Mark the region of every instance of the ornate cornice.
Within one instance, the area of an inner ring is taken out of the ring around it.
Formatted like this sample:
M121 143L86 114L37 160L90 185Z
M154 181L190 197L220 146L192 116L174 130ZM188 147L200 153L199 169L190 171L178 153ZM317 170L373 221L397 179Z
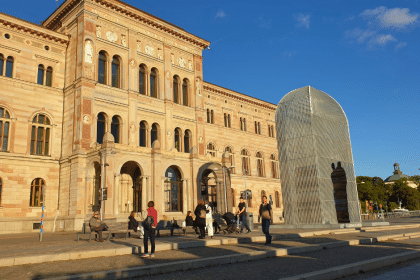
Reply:
M258 106L275 111L276 109L275 107L271 106L270 105L274 105L274 104L269 103L269 105L263 103L252 100L252 99L245 95L240 93L236 94L233 94L223 90L217 88L210 85L203 85L204 90L220 94L228 97L234 99L254 105Z
M211 44L209 42L183 30L183 29L179 27L141 10L119 0L90 0L122 14L149 25L149 26L167 33L198 46L203 49L207 48ZM43 24L45 27L54 30L61 25L61 19L72 9L79 3L87 0L66 0Z
M66 36L44 28L44 27L29 22L1 13L0 14L0 24L8 28L17 30L18 31L26 33L30 35L40 37L40 39L47 39L63 44L68 44L68 37Z

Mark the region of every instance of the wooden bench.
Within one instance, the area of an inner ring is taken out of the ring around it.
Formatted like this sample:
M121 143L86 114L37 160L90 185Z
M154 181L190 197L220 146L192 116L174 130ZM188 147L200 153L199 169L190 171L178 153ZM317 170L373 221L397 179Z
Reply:
M94 231L91 231L89 224L89 222L85 222L82 227L82 231L77 233L77 239L78 243L80 239L80 235L90 234L89 235L89 242L91 241L92 237L92 235L95 235L95 240L97 240L98 236L98 232ZM107 237L107 241L109 241L112 234L112 233L109 229L106 231L102 231L103 234L104 232L108 233Z
M160 231L164 231L166 230L170 231L170 236L172 236L174 235L174 231L177 231L178 235L179 234L184 231L183 230L181 226L182 225L182 221L174 220L171 221L167 220L160 220L157 225L156 230L156 237L160 237Z

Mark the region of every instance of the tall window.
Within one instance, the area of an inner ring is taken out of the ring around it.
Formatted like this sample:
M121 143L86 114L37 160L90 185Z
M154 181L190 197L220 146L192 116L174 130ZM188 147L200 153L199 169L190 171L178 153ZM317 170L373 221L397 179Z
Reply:
M214 112L212 109L210 112L211 123L214 124Z
M165 177L166 177L164 194L165 198L165 212L179 212L184 210L182 206L183 202L182 198L183 196L182 181L181 175L177 167L172 166L167 169L165 173Z
M228 167L233 166L234 166L234 156L233 151L231 147L227 146L225 149L225 151L227 154L228 161L227 165ZM231 173L235 174L235 168L231 168Z
M1 200L2 196L2 180L0 177L0 207L2 204L2 198Z
M186 130L184 134L184 151L185 153L189 153L190 152L191 144L191 138L192 140L191 132L190 130Z
M229 114L226 116L228 117L227 122L228 120L228 126L227 127L231 128L231 115Z
M257 152L256 154L257 162L257 169L258 175L259 177L263 177L264 175L264 167L262 154L261 152Z
M173 99L174 103L180 104L179 103L179 87L178 80L179 80L177 76L174 76L173 79Z
M274 137L274 126L272 125L268 125L269 137Z
M209 153L212 157L216 157L216 148L214 144L210 142L207 146L207 153Z
M107 82L107 77L106 79L107 73L107 57L104 51L100 51L98 57L98 82L101 84L106 84Z
M4 108L0 107L0 151L7 151L8 149L9 132L10 122L10 115L8 111Z
M242 117L240 119L240 126L242 131L247 131L246 123L246 119Z
M152 68L150 75L150 96L156 98L157 98L157 72L155 68Z
M13 71L14 58L10 56L8 58L7 56L6 66L5 75L6 77L10 77L11 79Z
M225 127L226 127L230 128L231 126L231 119L230 114L224 113L224 123Z
M158 141L158 126L155 122L152 126L151 133L151 142L152 146L153 144L157 139Z
M0 76L3 76L4 69L3 69L5 64L4 62L4 58L3 54L0 53Z
M32 121L31 140L31 146L30 153L36 155L49 155L50 132L51 128L51 123L49 119L45 114L39 114L34 117Z
M114 142L116 143L120 143L120 122L119 117L115 116L113 116L111 124L111 133L114 137Z
M224 126L227 127L227 115L228 114L224 113Z
M146 123L145 121L141 121L140 124L140 130L139 141L139 145L142 147L146 147L147 145L147 128Z
M43 200L43 188L45 187L45 183L43 179L39 178L37 178L32 181L31 185L30 202L30 206L33 207L37 207L42 206L41 204Z
M146 70L144 65L142 63L139 68L139 93L145 95L146 93L146 82L145 84L146 78Z
M52 85L52 67L49 67L45 70L44 66L41 63L38 67L38 71L37 84L49 86L51 87ZM45 76L45 81L44 79Z
M241 152L241 159L242 167L242 171L241 171L244 176L246 174L248 177L251 174L250 169L250 158L249 154L247 150L243 149Z
M276 191L275 194L275 202L276 208L280 208L280 195L279 191Z
M174 139L175 143L174 143L177 150L179 153L181 150L181 130L180 128L176 128L175 131L175 135Z
M255 133L257 134L261 134L261 126L260 122L255 121Z
M207 123L210 123L211 122L210 111L209 109L205 110L207 111Z
M97 142L98 144L102 144L103 143L103 139L106 129L106 121L105 114L103 113L99 113L97 117Z
M189 106L189 101L188 103L189 98L188 94L189 88L189 84L187 79L184 79L183 82L182 87L183 101L183 105L185 106Z
M116 56L114 56L112 62L112 87L120 88L121 80L121 72L120 61L118 57Z
M272 178L279 178L278 162L276 157L273 153L270 157L270 162L271 168Z

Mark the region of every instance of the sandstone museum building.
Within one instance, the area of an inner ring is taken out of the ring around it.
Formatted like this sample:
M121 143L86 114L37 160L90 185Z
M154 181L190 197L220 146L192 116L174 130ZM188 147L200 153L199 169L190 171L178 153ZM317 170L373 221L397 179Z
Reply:
M272 196L275 223L283 222L283 211L274 118L276 105L206 82L204 74L202 53L211 43L188 32L183 29L118 0L66 0L59 8L39 25L0 13L0 233L25 232L38 231L44 201L44 231L67 231L80 230L84 221L89 219L94 211L103 209L104 219L125 221L132 210L139 214L147 208L147 201L154 200L160 219L184 219L188 210L193 211L199 199L203 198L212 201L215 213L235 211L241 195L247 188L250 192L248 204L256 222L262 195Z

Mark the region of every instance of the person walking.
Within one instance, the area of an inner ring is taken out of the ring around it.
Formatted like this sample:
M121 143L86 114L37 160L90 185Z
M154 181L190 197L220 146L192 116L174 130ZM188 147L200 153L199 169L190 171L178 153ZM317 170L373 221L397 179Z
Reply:
M102 238L102 231L104 231L108 230L108 228L106 224L100 220L99 216L97 211L95 211L92 218L90 219L89 224L91 231L94 231L98 233L98 235L99 239L96 241L101 242L105 241Z
M155 230L157 226L158 216L157 212L154 208L154 204L153 200L148 202L147 216L142 225L143 225L144 231L144 253L141 257L154 257L155 249ZM150 237L151 249L151 253L149 256L148 251L148 240Z
M266 237L266 241L265 245L267 245L271 244L272 238L272 237L269 232L269 228L271 223L273 223L273 216L271 204L270 205L267 201L267 196L262 196L263 202L260 206L259 211L259 215L258 220L259 222L261 217L262 219L262 230Z
M200 233L199 239L204 239L205 237L206 216L206 208L202 199L200 199L199 201L198 199L198 204L196 208L195 209L194 213L196 217L196 225L199 229Z
M240 233L243 233L244 226L247 230L247 233L250 233L251 231L251 230L247 224L246 219L246 205L244 201L243 197L240 197L240 202L238 206L237 216L239 213L239 217L241 224L241 228Z
M207 201L205 205L206 209L206 227L208 235L208 237L209 235L212 239L214 234L213 229L213 224L212 209L209 202Z

